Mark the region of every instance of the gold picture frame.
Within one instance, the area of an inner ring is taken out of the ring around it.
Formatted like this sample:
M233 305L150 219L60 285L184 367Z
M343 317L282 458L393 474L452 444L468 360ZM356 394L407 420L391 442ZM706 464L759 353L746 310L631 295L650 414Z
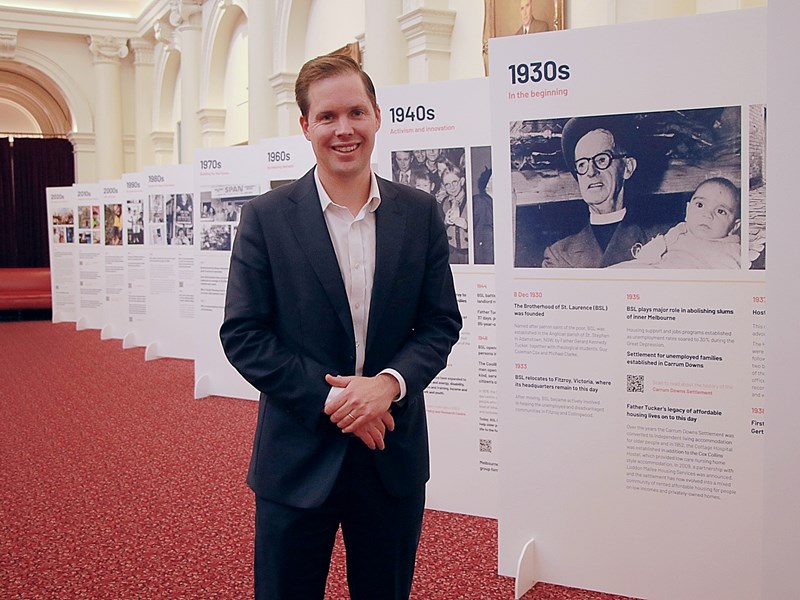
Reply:
M485 71L488 75L488 42L489 38L523 34L523 8L526 4L531 10L530 33L536 33L542 31L562 30L566 28L565 9L565 0L484 0L485 10L482 53L484 62Z

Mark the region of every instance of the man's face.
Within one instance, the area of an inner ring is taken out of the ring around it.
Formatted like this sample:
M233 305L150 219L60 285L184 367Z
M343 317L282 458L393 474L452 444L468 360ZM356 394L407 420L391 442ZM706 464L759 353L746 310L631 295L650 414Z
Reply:
M311 142L321 180L330 179L349 180L369 173L371 155L376 135L381 123L379 108L373 107L363 83L356 73L347 73L316 81L309 86L308 93L309 105L307 117L301 116L300 123L305 137Z
M440 153L440 149L426 149L425 153L426 159L427 160L433 162L439 157Z
M599 214L606 214L620 210L623 206L622 192L625 181L632 175L637 163L634 158L613 158L607 169L602 170L597 168L591 159L604 151L617 157L613 135L608 131L601 128L588 132L576 143L574 155L576 160L583 158L589 159L589 165L586 173L577 177L581 195L589 207L590 211Z
M532 0L521 0L520 5L520 10L521 18L523 26L530 26L532 19L532 9L531 4Z
M736 216L739 199L735 197L729 189L716 182L708 182L699 186L687 204L686 217L686 222L688 230L697 237L703 239L720 239L726 237L740 220Z
M411 153L403 151L399 151L395 153L395 159L397 163L398 169L402 172L408 171L410 167L411 159Z

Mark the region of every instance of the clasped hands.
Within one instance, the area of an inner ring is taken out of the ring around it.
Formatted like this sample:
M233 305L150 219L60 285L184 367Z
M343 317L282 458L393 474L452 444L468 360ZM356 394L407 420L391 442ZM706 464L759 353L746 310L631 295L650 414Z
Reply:
M324 411L343 433L351 433L355 435L372 450L385 448L384 436L387 430L392 431L394 427L394 420L389 410L394 399L399 394L399 384L393 376L383 373L373 377L325 375L326 382L333 387L344 389L324 406Z

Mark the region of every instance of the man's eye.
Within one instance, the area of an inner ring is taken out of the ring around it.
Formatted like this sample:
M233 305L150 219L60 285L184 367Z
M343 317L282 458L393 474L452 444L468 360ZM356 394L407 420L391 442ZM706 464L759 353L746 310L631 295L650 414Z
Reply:
M703 203L700 201L696 201L695 204L697 208L701 208L703 207Z

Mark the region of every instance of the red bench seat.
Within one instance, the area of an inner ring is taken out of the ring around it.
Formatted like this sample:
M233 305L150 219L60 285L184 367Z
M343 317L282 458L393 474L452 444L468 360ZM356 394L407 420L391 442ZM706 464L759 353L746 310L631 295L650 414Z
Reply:
M0 310L35 310L52 308L50 269L46 268L0 268Z

